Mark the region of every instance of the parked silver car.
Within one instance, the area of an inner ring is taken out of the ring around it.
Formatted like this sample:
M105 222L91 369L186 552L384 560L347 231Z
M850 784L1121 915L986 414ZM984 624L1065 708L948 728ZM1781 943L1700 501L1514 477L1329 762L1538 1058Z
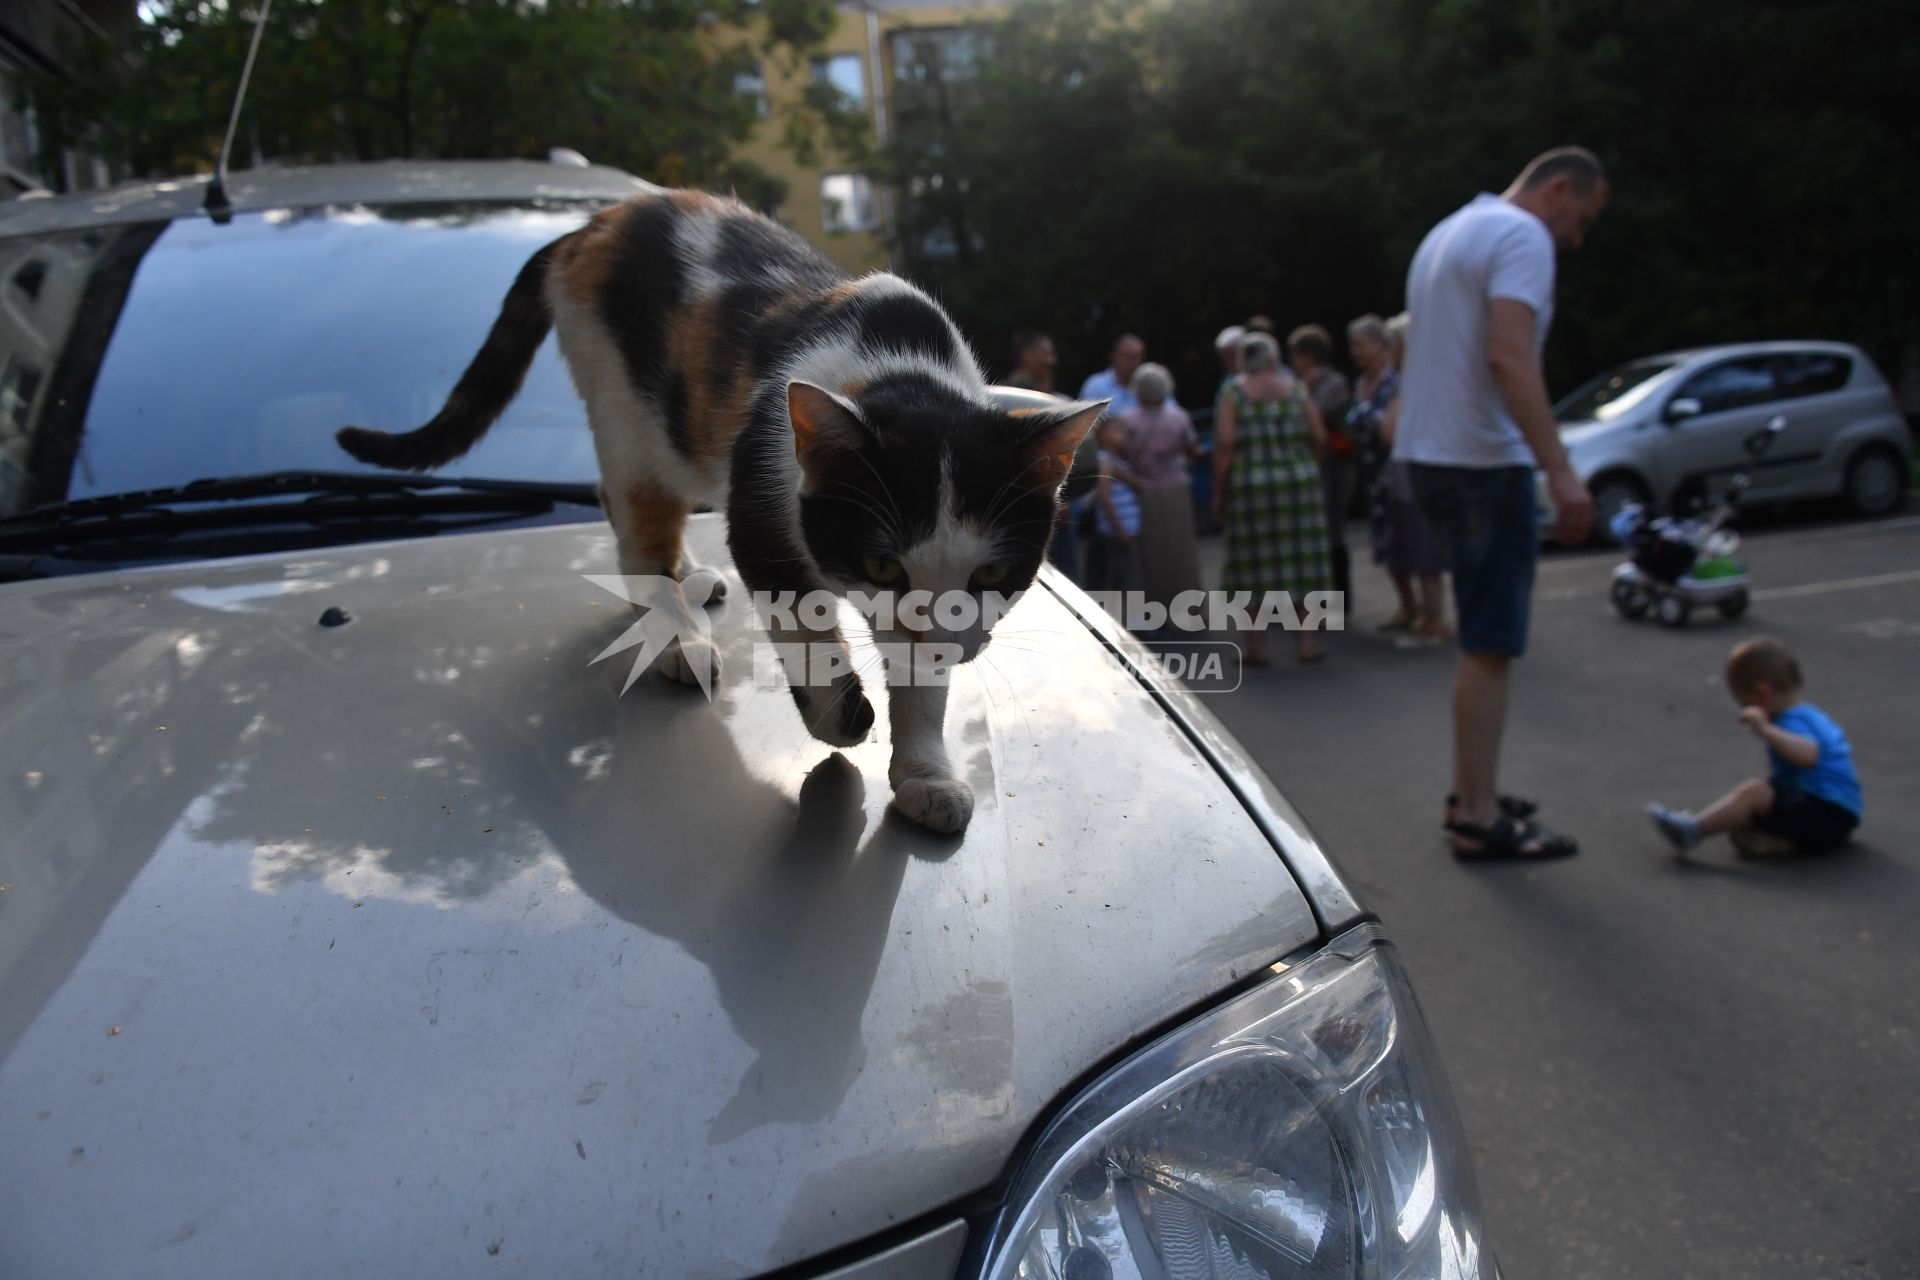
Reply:
M1555 406L1571 462L1594 496L1598 530L1627 502L1667 509L1684 485L1719 492L1733 474L1746 470L1751 481L1744 501L1763 503L1842 496L1862 515L1881 515L1900 507L1908 484L1912 439L1885 380L1868 357L1852 345L1816 342L1775 342L1711 347L1638 359L1596 377ZM1744 444L1776 422L1780 436L1757 466Z
M754 622L738 585L713 622L727 665L714 699L652 679L622 696L623 663L589 664L631 617L583 574L613 571L584 418L549 347L504 422L447 477L386 477L336 460L335 423L405 419L443 398L521 262L539 243L640 184L610 171L429 164L236 176L227 224L195 212L197 184L0 209L0 273L14 327L16 460L0 535L0 1273L10 1277L564 1276L965 1278L1494 1276L1465 1138L1398 955L1286 801L1193 695L1165 685L1136 643L1051 570L1000 626L1017 632L956 681L947 729L980 806L963 838L942 839L888 815L884 741L834 753L808 737L784 693L755 683ZM703 564L727 564L721 525L701 515L688 533Z

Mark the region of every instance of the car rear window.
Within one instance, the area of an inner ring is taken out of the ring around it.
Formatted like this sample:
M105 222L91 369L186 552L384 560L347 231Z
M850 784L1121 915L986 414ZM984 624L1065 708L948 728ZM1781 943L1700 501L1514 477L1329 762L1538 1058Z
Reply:
M1843 355L1827 352L1798 352L1779 357L1776 362L1775 375L1781 398L1802 397L1836 391L1845 386L1852 376L1853 360Z

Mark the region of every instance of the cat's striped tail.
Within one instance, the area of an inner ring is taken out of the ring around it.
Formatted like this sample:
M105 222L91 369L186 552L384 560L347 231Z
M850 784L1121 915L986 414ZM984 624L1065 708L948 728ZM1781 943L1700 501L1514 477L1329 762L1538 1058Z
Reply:
M543 247L524 265L507 294L500 313L483 344L454 387L445 405L428 423L410 432L393 433L347 425L335 435L342 449L362 462L387 469L419 471L443 465L467 453L485 434L518 392L537 351L553 323L546 295L547 272L555 254L571 235Z

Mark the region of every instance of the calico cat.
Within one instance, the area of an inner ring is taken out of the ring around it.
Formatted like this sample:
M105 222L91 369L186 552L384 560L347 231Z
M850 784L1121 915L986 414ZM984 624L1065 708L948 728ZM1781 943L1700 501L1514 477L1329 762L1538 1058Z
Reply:
M337 439L359 461L413 471L442 465L472 448L512 399L550 327L587 408L622 575L664 575L673 586L662 606L690 619L692 606L680 586L695 570L682 549L683 524L696 503L726 511L729 547L741 578L755 594L868 591L1015 592L1031 584L1043 557L1073 454L1105 403L1009 411L994 406L977 361L946 312L906 280L882 272L852 280L793 233L736 202L692 191L641 196L598 213L586 226L538 250L519 273L484 344L431 422L403 435L348 426ZM943 833L964 829L972 814L972 792L953 772L944 745L945 685L920 683L889 688L893 802L906 817ZM794 662L786 670L797 709L812 735L837 747L863 741L875 717L858 675L850 670L817 687ZM775 643L847 647L838 627L798 612L768 622ZM878 638L955 646L964 663L990 639L982 624L952 634L929 617L927 630L875 630ZM708 640L681 639L659 660L667 676L688 683L719 661Z

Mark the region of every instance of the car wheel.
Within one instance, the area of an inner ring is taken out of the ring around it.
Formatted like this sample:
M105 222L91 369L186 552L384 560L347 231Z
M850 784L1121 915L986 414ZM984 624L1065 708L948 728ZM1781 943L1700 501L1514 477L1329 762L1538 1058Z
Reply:
M1610 596L1612 604L1621 616L1630 620L1644 617L1648 611L1650 603L1645 591L1635 584L1625 581L1615 581L1612 585Z
M1882 445L1873 445L1858 452L1847 466L1844 492L1849 503L1858 514L1870 517L1884 515L1898 508L1902 502L1907 477L1902 461L1892 449Z
M1596 542L1615 542L1610 527L1613 517L1628 504L1650 505L1651 495L1646 486L1632 475L1617 472L1599 477L1590 488L1593 504L1593 537Z
M1746 590L1742 589L1718 602L1717 607L1722 616L1729 620L1737 619L1746 613L1750 602L1749 596Z
M1657 619L1664 626L1677 629L1686 626L1690 613L1690 603L1678 595L1666 595L1660 599L1656 608Z

